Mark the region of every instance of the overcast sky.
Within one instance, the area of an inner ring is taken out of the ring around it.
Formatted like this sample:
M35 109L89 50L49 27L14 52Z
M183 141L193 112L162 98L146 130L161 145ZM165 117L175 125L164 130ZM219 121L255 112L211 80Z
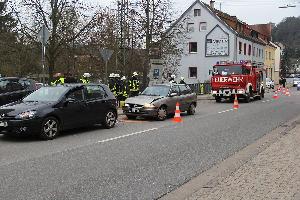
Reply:
M241 20L249 24L255 24L272 22L277 24L286 17L295 16L297 17L300 16L300 0L216 0L215 7L220 10L220 2L221 4L221 10L231 15L235 15ZM178 15L182 14L195 0L173 0L174 4L174 8L178 11ZM100 0L100 5L105 6L113 6L114 0ZM278 8L279 6L283 6L285 5L296 5L296 7L291 7L283 9ZM203 2L207 3L211 0L202 0ZM99 0L89 0L95 3L95 1L99 2Z

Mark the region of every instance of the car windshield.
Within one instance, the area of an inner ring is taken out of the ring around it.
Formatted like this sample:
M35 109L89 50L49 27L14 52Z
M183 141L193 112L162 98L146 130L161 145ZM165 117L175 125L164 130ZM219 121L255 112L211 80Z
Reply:
M152 96L167 96L169 92L170 88L169 86L151 86L149 87L148 87L143 91L141 95Z
M243 67L241 66L216 66L217 72L217 74L225 76L228 75L233 75L248 74L248 72L249 70L241 68Z
M68 89L67 87L43 87L28 95L25 99L24 97L23 101L43 101L48 102L46 101L53 102L58 101L60 98Z

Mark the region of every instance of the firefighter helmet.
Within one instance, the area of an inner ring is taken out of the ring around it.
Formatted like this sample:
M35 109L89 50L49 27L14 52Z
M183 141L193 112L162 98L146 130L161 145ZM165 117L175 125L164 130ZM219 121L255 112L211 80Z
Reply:
M133 76L138 76L138 73L137 72L133 72Z

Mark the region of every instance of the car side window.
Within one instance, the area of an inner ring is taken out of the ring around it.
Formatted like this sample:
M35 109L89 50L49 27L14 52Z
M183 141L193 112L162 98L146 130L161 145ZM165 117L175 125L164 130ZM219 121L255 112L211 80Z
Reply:
M76 101L83 101L83 89L76 89L78 90L71 91L67 96L67 98L70 98L75 100Z
M9 81L7 80L1 80L0 83L0 91L1 93L5 93L8 92L7 87L7 85Z
M15 80L9 80L9 81L6 86L6 90L9 92L17 91L21 90L25 89L24 88L20 83Z
M91 86L86 86L87 92L87 96L86 94L87 99L102 99L108 95L106 93L102 86L96 85L89 85Z
M28 89L29 88L31 84L29 80L19 80L19 83L22 85L24 89Z
M189 94L189 91L185 85L181 85L179 86L181 94L184 95Z
M180 91L178 86L173 86L171 90L171 93L177 93L177 95L180 95Z

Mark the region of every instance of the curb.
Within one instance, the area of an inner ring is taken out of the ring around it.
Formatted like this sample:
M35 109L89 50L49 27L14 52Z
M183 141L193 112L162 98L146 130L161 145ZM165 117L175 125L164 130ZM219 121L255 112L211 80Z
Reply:
M185 183L174 190L166 194L162 195L159 199L164 200L181 200L186 199L190 197L194 194L201 189L206 187L210 188L216 186L222 180L237 170L243 165L263 151L269 147L269 146L277 141L287 134L292 130L297 127L297 124L300 124L300 116L297 117L281 125L258 140L252 144L249 145L234 154L226 159L221 161L211 168L192 178Z

